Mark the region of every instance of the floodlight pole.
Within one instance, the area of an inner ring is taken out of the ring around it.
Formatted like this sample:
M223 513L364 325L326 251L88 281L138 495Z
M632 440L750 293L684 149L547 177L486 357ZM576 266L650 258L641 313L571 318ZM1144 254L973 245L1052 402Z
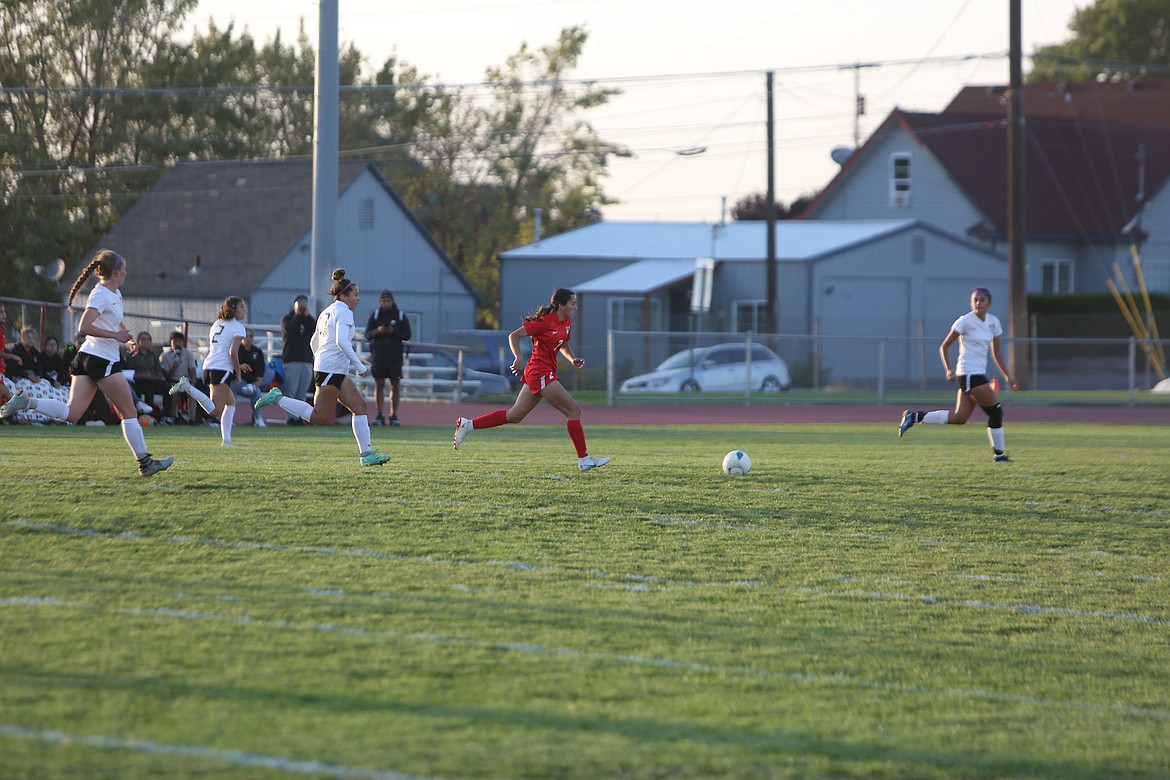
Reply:
M767 71L766 76L767 108L767 189L765 209L767 238L766 249L767 332L771 335L777 333L776 311L777 305L776 215L775 192L775 180L773 71Z
M314 92L314 130L312 234L311 248L310 297L317 314L326 306L321 282L331 275L337 256L337 213L339 170L339 83L338 0L321 0L319 14L319 35Z

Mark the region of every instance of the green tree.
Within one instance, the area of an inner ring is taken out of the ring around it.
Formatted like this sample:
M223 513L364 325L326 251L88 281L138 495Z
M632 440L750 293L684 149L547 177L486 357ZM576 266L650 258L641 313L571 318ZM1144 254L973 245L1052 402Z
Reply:
M731 211L732 218L741 221L758 221L767 219L766 209L767 199L766 194L757 192L746 195L736 202ZM775 204L777 220L797 219L816 197L814 193L799 196L787 207L778 201Z
M1027 79L1032 82L1049 81L1091 81L1099 78L1128 79L1141 75L1144 65L1170 66L1170 5L1164 0L1098 0L1092 4L1076 11L1069 26L1073 36L1062 44L1037 48L1033 54L1033 68Z

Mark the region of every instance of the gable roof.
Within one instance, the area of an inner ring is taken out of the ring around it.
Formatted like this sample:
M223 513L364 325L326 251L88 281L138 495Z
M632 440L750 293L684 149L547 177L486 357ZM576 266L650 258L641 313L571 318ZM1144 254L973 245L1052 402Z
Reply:
M622 260L679 259L711 258L721 261L760 261L766 256L767 223L762 221L735 221L724 224L602 221L500 253L500 259L609 259ZM777 221L776 226L776 253L778 261L806 261L921 224L914 219L869 221Z
M167 170L150 191L143 195L102 239L100 246L109 246L124 255L134 268L121 289L126 296L221 298L228 294L248 295L312 226L313 168L312 160L280 160L276 161L227 161L180 163ZM339 165L339 193L368 169L378 174L368 163L342 161ZM202 261L199 275L188 273L198 255Z
M1028 118L1025 168L1026 184L1025 218L1030 237L1074 237L1084 240L1116 238L1139 211L1139 151L1144 145L1146 201L1170 179L1170 125L1108 122L1058 118ZM904 112L896 108L877 131L856 151L802 216L812 217L820 203L849 177L873 144L897 127L906 131L941 164L958 187L985 216L989 224L969 226L969 231L1006 235L1008 223L1007 119L988 113L964 114L949 110L940 114ZM1162 93L1162 100L1170 104L1170 91Z
M1042 82L1026 84L1023 91L1023 109L1028 121L1039 119L1059 119L1126 124L1170 125L1170 79L1151 79L1143 78L1124 82ZM961 89L942 113L948 115L1006 118L1010 89L1005 85L968 86Z

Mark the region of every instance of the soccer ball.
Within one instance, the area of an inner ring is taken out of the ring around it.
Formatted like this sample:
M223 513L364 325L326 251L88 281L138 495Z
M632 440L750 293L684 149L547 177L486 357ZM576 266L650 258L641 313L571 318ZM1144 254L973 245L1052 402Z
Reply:
M723 459L722 464L723 470L726 474L736 476L745 475L749 473L752 467L752 462L750 457L745 452L738 450L727 453Z
M141 426L148 426L153 423L153 419L150 415L142 414L138 419Z

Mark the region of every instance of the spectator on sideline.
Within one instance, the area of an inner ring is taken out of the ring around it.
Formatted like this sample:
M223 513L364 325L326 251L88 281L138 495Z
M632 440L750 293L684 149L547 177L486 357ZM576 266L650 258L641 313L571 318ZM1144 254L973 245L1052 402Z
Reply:
M43 371L40 358L42 353L38 347L38 333L36 329L30 326L21 329L19 343L14 346L11 351L20 360L14 361L15 365L9 369L10 376L15 379L25 378L35 384L40 381Z
M372 360L371 373L375 381L376 411L375 425L400 425L397 415L400 398L400 385L404 356L404 343L412 338L410 322L399 309L391 292L384 289L380 295L379 307L370 315L365 332L371 351ZM382 415L385 399L385 386L388 379L390 383L391 392L389 421Z
M9 387L9 381L6 376L9 363L18 364L23 360L17 355L7 351L6 334L7 312L5 306L0 302L0 404L5 403L13 397L14 389Z
M521 326L509 334L509 345L514 356L510 371L523 377L523 383L512 407L506 411L502 409L471 419L458 416L452 443L456 450L472 430L495 427L510 423L520 423L542 400L546 400L566 417L566 429L576 450L580 472L606 465L612 459L589 456L581 420L581 409L559 380L556 372L558 354L562 354L577 368L584 367L584 359L575 356L569 343L573 315L577 309L577 296L571 289L559 288L553 294L549 304L542 306L533 314L524 317ZM520 347L520 339L529 336L533 343L533 351L525 366Z
M985 288L975 288L970 297L971 311L955 320L939 349L947 380L957 382L958 386L955 410L918 411L904 410L898 432L900 438L916 423L945 425L949 424L964 425L977 404L988 414L988 437L994 452L994 462L1010 462L1005 447L1003 427L1003 410L987 375L987 365L989 354L999 372L1013 391L1019 388L1006 369L1000 350L1000 337L1004 331L998 318L988 312L991 304L991 292ZM957 368L952 368L950 350L956 340L960 341Z
M41 365L45 376L55 387L68 383L69 377L64 355L59 349L59 343L56 337L50 335L45 339L44 350L41 354Z
M137 354L124 356L123 369L134 370L132 386L147 408L139 410L151 415L154 411L155 396L165 396L169 386L162 373L159 354L154 347L151 335L145 331L140 331L137 337Z
M238 351L239 362L243 378L243 382L233 382L232 390L235 395L249 399L250 405L266 390L271 381L266 365L265 355L262 349L254 344L254 330L247 328L244 337L239 346ZM266 427L262 414L253 409L253 424L258 427Z
M187 347L187 339L181 331L174 331L169 338L170 349L162 352L159 361L161 371L166 382L171 385L184 376L193 384L197 385L196 370L196 360L192 352ZM178 421L180 417L176 397L168 393L164 393L164 417ZM188 422L195 423L195 414L188 414Z
M311 345L311 341L316 328L316 319L308 311L308 297L302 294L295 296L292 307L281 320L282 340L282 350L281 355L284 377L282 394L289 398L304 401L312 384L314 356ZM301 424L301 419L294 415L289 415L289 424Z
M345 270L340 268L333 271L330 292L336 300L319 316L313 338L315 397L312 405L298 398L284 397L279 387L269 390L255 404L256 410L277 403L286 413L315 424L324 424L332 417L338 400L352 412L351 426L358 445L362 466L382 465L391 459L372 450L367 402L348 372L351 367L362 377L369 371L353 350L352 343L355 333L353 314L361 298L358 285L345 277Z
M71 367L71 388L68 404L55 399L34 398L18 393L0 408L0 419L7 418L17 411L30 410L55 419L77 422L85 414L99 387L114 406L120 418L123 437L137 459L140 475L149 477L172 466L173 457L156 460L148 452L128 381L119 369L120 343L131 344L131 355L137 351L130 333L123 322L123 307L120 289L126 278L127 264L123 257L109 249L103 249L85 267L71 288L67 301L70 308L77 293L90 275L96 273L99 280L90 293L79 326L79 332L87 336Z
M247 304L240 296L228 296L221 305L216 320L211 326L209 333L209 352L203 364L203 381L210 389L210 396L191 384L188 376L181 377L169 391L170 395L187 394L210 416L219 420L222 447L235 446L232 438L235 410L235 396L232 390L232 384L241 382L242 372L239 356L239 347L246 334L245 321L247 314Z

